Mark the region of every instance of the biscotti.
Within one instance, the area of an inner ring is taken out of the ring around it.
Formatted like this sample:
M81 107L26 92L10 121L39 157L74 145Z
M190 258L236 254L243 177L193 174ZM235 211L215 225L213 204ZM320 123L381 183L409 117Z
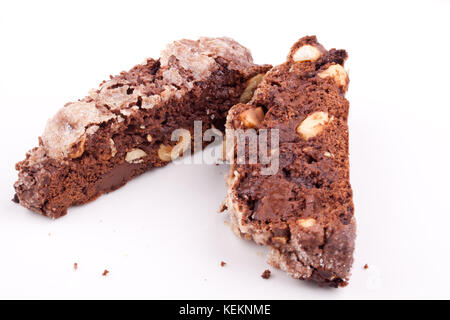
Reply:
M230 107L240 101L247 101L253 92L249 80L268 70L270 66L258 66L254 64L250 52L238 43L228 38L201 38L197 41L181 40L168 45L158 60L148 59L143 63L102 83L98 89L90 91L88 96L78 101L66 104L48 123L39 141L39 146L27 153L26 159L16 165L20 177L14 186L16 192L14 200L29 209L55 219L67 213L67 207L85 203L118 188L134 177L153 168L163 166L173 159L173 152L175 148L181 152L190 141L183 140L171 141L171 132L181 128L193 132L193 121L202 121L203 130L213 127L223 129L227 113Z
M347 123L349 104L345 97L349 79L343 66L348 54L343 50L327 50L313 37L304 37L294 44L285 63L275 67L265 75L250 102L238 104L230 110L227 121L227 130L235 132L239 130L255 130L258 134L263 130L276 131L278 139L277 144L268 142L268 155L276 158L278 165L275 171L269 174L263 172L270 164L258 162L248 163L249 154L244 154L244 161L238 157L236 145L231 151L232 163L228 179L228 193L225 204L229 212L234 232L238 235L270 248L269 263L287 272L294 278L316 282L320 285L336 287L346 286L353 260L355 233L355 221L353 213L352 191L349 178L348 135ZM232 135L238 144L239 139Z

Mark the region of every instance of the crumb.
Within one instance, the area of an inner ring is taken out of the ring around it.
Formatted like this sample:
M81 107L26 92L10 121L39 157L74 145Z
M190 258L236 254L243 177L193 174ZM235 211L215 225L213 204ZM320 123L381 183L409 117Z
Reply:
M264 279L269 279L271 276L271 272L270 270L266 270L262 273L261 277Z
M218 211L220 213L224 212L225 211L228 209L225 202L222 202L222 203Z
M107 276L109 272L106 268L102 274L102 276Z
M76 271L78 268L78 263L75 262L73 266L73 269Z
M222 268L223 267L226 266L226 262L223 261L222 260L220 264Z
M255 253L259 256L263 256L263 252L258 251Z
M370 268L369 267L368 264L365 264L363 268L366 269Z
M17 194L14 194L14 196L12 200L14 203L19 203L19 200Z
M228 222L226 221L224 221L224 225L228 226Z

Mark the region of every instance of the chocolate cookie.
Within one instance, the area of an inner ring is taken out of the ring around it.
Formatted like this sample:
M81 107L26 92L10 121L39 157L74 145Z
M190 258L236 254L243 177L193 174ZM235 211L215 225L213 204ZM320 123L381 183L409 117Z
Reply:
M190 139L171 140L172 131L182 128L192 133L194 120L202 121L203 131L212 127L223 129L226 115L230 107L240 101L248 101L254 90L251 79L268 70L271 66L258 66L254 64L250 52L238 43L228 38L201 38L197 41L182 40L172 43L163 51L159 60L148 59L142 64L102 82L98 89L90 91L88 96L80 100L66 104L48 123L37 147L28 152L26 159L15 165L20 175L14 186L16 192L14 199L22 205L38 213L54 218L65 215L69 206L85 203L122 186L131 179L155 167L164 166L191 143Z
M317 42L316 37L304 37L294 44L285 63L275 67L265 75L250 102L238 104L230 110L227 121L227 130L232 131L254 129L260 138L263 129L277 133L277 145L272 137L268 143L268 155L279 164L274 172L267 174L268 164L260 163L248 163L251 146L243 156L244 162L239 159L236 146L232 150L232 163L228 179L228 194L225 203L231 217L232 227L236 234L271 248L269 263L287 272L294 278L313 281L323 285L335 287L346 286L353 260L355 232L354 206L352 200L352 191L349 180L348 131L347 123L349 104L345 97L349 79L343 66L348 54L343 50L327 50ZM235 144L243 141L234 135Z

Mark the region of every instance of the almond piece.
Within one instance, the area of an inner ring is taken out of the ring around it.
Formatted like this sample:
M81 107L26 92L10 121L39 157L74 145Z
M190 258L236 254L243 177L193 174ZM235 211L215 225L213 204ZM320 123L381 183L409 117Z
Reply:
M315 225L316 221L314 218L307 218L305 219L298 219L296 222L298 225L304 228L309 228Z
M329 122L328 113L320 111L319 112L315 112L311 114L303 120L296 130L298 134L300 134L306 141L310 138L314 137L320 133L323 129L325 125Z
M144 162L143 161L142 157L143 158L147 155L143 150L136 148L134 148L126 154L125 160L126 162L135 164Z
M244 91L241 95L239 100L241 103L245 103L249 102L252 98L255 91L257 87L262 81L264 77L265 74L257 74L257 75L253 77L247 81L247 86Z
M117 150L115 146L114 140L112 139L110 139L111 156L112 157L113 157L117 154Z
M171 156L172 146L168 145L161 144L158 150L158 157L163 161L168 162L172 160Z
M85 147L85 145L86 139L84 135L79 141L71 146L71 149L68 155L70 157L68 158L74 159L80 157L84 153Z
M273 242L282 244L286 244L288 239L286 238L288 237L273 237L272 240Z
M310 45L304 45L296 50L296 52L294 53L292 58L294 62L315 61L319 59L321 55L321 53L319 49L314 46Z
M243 124L246 128L254 128L260 124L264 119L264 113L263 108L259 107L254 109L249 109L245 111L242 112L239 116L239 117Z
M321 78L325 78L330 77L334 79L334 80L340 87L345 88L348 82L348 77L347 73L344 68L340 65L339 64L335 64L330 66L325 70L319 73L318 76Z

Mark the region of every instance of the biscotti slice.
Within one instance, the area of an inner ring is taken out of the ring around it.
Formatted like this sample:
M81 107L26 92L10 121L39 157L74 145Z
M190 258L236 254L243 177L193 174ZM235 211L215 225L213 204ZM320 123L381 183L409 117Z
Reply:
M192 141L188 139L171 140L171 133L177 129L187 129L193 138L194 121L202 121L203 132L212 127L223 129L227 112L231 106L243 100L248 101L247 95L252 94L250 79L268 70L270 66L258 66L254 64L250 52L238 43L228 38L201 38L197 41L187 40L177 41L167 46L159 60L148 59L144 63L101 83L97 90L91 90L88 96L78 101L66 104L48 123L37 147L28 152L26 159L15 166L20 175L14 187L16 192L14 200L25 207L49 217L56 218L65 215L68 207L88 202L105 193L118 188L134 177L152 168L164 166L177 154L185 150Z
M292 48L286 62L274 68L266 74L249 103L236 105L229 112L226 129L233 132L237 143L242 142L236 133L240 129L245 132L252 128L261 136L262 129L266 129L268 138L267 149L272 162L264 164L260 162L249 164L249 153L238 159L236 146L232 149L233 159L228 179L228 194L225 203L230 215L233 230L239 235L271 248L268 263L287 272L294 278L313 281L321 285L336 287L346 285L353 259L355 232L355 220L353 214L352 190L349 182L348 129L347 122L349 103L344 97L348 84L348 76L343 66L348 54L343 50L326 50L317 42L316 37L306 37L299 40ZM277 170L272 170L278 160ZM279 136L278 145L274 141Z

